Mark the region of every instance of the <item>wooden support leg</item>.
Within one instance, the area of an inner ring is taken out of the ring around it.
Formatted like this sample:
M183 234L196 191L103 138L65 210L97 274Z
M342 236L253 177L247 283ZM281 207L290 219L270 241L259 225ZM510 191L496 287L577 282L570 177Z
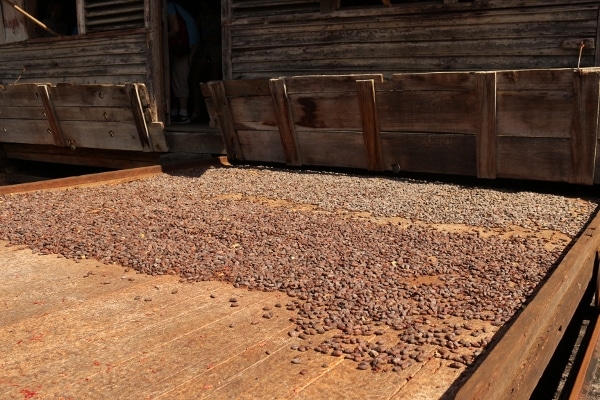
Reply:
M44 107L44 111L49 123L51 132L53 136L54 140L56 146L64 147L66 144L60 124L55 111L54 106L50 97L49 91L47 85L38 85L38 92Z
M363 130L363 136L367 159L367 168L371 171L384 171L385 168L382 157L382 151L380 137L380 132L375 91L375 82L372 78L368 80L356 80L358 98Z
M150 137L147 124L145 119L138 86L137 84L128 83L126 86L127 93L131 104L131 108L137 129L139 138L144 151L152 151L153 148Z
M277 120L282 145L287 165L298 166L302 165L302 161L291 114L288 96L284 79L280 78L276 79L271 79L269 82Z

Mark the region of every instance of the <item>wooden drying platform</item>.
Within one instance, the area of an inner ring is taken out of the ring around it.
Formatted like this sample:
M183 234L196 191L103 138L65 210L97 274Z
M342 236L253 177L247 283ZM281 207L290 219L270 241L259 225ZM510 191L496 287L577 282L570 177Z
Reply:
M118 266L106 266L92 260L75 261L57 258L53 255L42 256L0 244L0 296L1 314L0 345L3 356L0 365L0 397L20 399L35 395L46 398L260 398L322 398L325 392L330 399L400 398L411 393L434 399L440 397L460 373L460 369L441 368L447 361L434 358L425 364L398 373L375 373L357 370L354 362L309 351L303 354L289 348L301 340L286 335L295 325L288 320L294 312L272 306L289 301L284 293L267 293L237 289L228 284L213 282L183 284L174 276L149 276L128 271ZM275 314L271 319L262 318L264 306L270 306ZM239 307L230 307L230 297L237 297ZM300 357L301 364L290 363L294 357Z
M354 362L310 351L301 353L289 347L301 341L287 334L295 325L289 321L292 312L273 305L290 301L283 293L252 292L216 282L182 283L174 276L147 276L113 265L109 266L87 259L73 261L51 255L35 255L29 250L0 245L0 323L4 328L0 333L0 398L46 397L51 398L190 398L322 398L365 399L436 398L479 399L528 398L534 389L584 294L597 267L597 250L600 245L600 216L596 216L533 298L474 369L450 368L451 361L434 357L400 372L377 373L357 370ZM104 181L118 182L161 173L157 170L139 170L128 177L103 174ZM20 185L25 191L65 187L67 180L46 188ZM70 185L87 185L99 183L89 177L71 181ZM272 308L274 315L269 320L262 317L265 305ZM237 298L239 307L231 307L231 297ZM313 339L320 342L334 331ZM392 337L398 333L389 330L385 335ZM299 365L290 361L300 356Z

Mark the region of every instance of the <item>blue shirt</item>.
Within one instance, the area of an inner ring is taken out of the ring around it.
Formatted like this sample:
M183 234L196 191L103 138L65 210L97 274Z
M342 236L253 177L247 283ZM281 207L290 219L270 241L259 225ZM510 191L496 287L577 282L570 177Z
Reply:
M199 42L199 32L195 21L193 17L182 7L171 2L167 2L167 15L175 15L176 11L175 7L177 7L177 10L184 20L185 20L189 38L190 48Z

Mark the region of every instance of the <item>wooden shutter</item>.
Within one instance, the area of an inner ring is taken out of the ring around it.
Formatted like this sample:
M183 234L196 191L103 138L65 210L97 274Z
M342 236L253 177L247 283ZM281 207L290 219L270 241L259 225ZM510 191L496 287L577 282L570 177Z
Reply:
M144 0L83 0L83 4L80 8L80 33L87 33L112 30L143 28L145 24Z

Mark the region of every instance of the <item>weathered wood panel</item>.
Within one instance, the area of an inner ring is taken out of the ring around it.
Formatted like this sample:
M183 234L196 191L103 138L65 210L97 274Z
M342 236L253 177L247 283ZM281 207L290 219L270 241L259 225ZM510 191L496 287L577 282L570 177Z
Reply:
M377 85L377 90L380 125L382 131L397 131L431 133L447 133L476 134L479 129L478 115L472 111L478 109L475 74L461 73L441 73L439 74L399 74L394 76L392 81Z
M255 161L281 163L286 163L286 159L279 132L277 131L256 131L238 130L237 133L240 145L244 148L244 159L250 161Z
M297 135L299 146L302 152L302 159L305 165L325 166L366 169L368 165L364 144L362 131L346 132L313 130L315 131L298 131ZM344 151L339 151L342 147Z
M227 152L231 159L276 162L284 162L290 165L313 165L396 171L406 171L466 175L489 179L502 178L593 184L595 177L597 151L600 86L600 68L575 70L569 69L475 72L425 73L395 74L390 80L361 79L360 75L338 76L286 77L271 80L270 96L265 95L266 85L239 81L228 81L209 84L221 88L220 92L212 96L212 103L224 103L223 111L215 110L220 125L225 124L224 137L239 138L235 153Z
M499 175L507 172L510 177L523 178L530 175L533 179L553 181L557 180L583 184L592 184L594 175L597 131L598 127L598 88L600 76L597 70L562 70L509 71L497 73L497 129L498 141L503 144L499 147L497 156L503 167L498 170ZM502 154L512 147L519 160L514 163L508 162L514 155ZM518 137L523 137L532 149L528 150L524 147L524 141L514 139ZM522 176L515 176L519 168ZM553 141L543 139L566 139Z
M48 144L54 144L54 139L52 132L38 89L37 85L31 84L22 84L20 85L12 85L5 88L0 86L0 142L11 143Z
M569 139L559 138L517 137L499 136L497 140L497 178L526 179L544 181L565 182L569 176L571 159L570 154L571 145Z
M576 72L570 73L564 70L537 70L533 71L503 71L497 73L497 109L498 114L497 135L504 136L545 137L569 138L571 133L571 118L573 111L573 76Z
M49 144L61 146L134 151L166 151L167 145L162 130L162 125L151 122L151 113L147 112L149 105L148 96L143 86L107 85L83 85L61 84L54 86L31 84L10 85L0 92L0 142L10 143Z
M42 83L55 84L60 83L83 84L124 84L129 82L142 83L150 87L153 83L148 76L148 60L149 54L145 30L139 30L117 35L72 36L61 40L39 40L13 43L0 46L0 53L0 84L27 83Z
M409 133L396 134L381 132L381 143L384 163L386 170L419 172L449 174L472 176L476 174L476 138L472 135L407 134Z
M265 7L258 14L249 9L243 17L234 13L227 28L225 41L228 45L225 63L226 79L308 74L343 74L376 71L389 75L396 72L461 70L485 70L576 67L579 61L579 42L585 41L580 67L595 66L598 17L598 2L579 0L568 2L551 2L540 0L528 2L494 0L487 2L445 4L424 3L418 4L397 4L393 7L364 8L318 12L291 12L282 16L273 5L271 14Z

